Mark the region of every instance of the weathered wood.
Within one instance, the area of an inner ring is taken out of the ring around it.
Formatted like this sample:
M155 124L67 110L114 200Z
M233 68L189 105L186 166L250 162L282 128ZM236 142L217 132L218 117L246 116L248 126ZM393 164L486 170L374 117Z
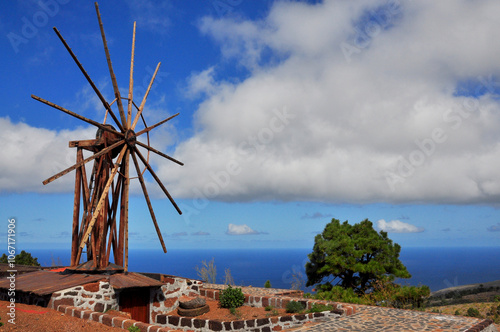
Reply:
M168 192L149 164L144 157L137 148L134 148L135 153L137 154L150 173L161 188L172 204L177 211L181 216L182 212L177 205L170 194Z
M148 132L162 124L174 118L180 114L178 113L175 114L169 117L168 118L161 121L156 124L146 128L142 130L137 133L136 134L137 137L143 134L144 133Z
M123 204L121 208L121 217L120 222L124 222L124 226L125 231L124 238L125 242L124 243L124 267L125 271L128 271L128 222L129 190L130 181L129 174L129 158L130 150L127 150L126 155L126 161L124 166L124 170L123 189L124 187L123 196L123 201L122 199Z
M97 216L102 209L105 199L111 185L111 183L115 175L127 149L127 145L124 145L122 149L114 167L103 191L100 196L101 197L98 203L91 220L89 223L89 227L86 232L80 245L83 248L85 245L85 239L87 239L90 234L95 223L97 218Z
M70 141L68 145L70 148L79 147L85 148L86 147L91 147L95 146L98 140L96 139L90 139L88 140L82 140L74 141Z
M122 137L124 136L124 134L120 132L118 132L110 127L104 125L73 112L58 105L42 98L32 94L31 97L36 100L41 102L47 105L62 111L70 115L79 119L95 126L104 130Z
M126 141L122 140L118 142L106 148L105 148L99 152L94 154L91 156L80 162L78 162L74 165L58 173L47 179L42 182L45 185L59 178L77 168L98 157L99 157L104 154L125 143L125 142Z
M136 141L136 144L149 150L161 156L178 164L182 166L184 165L183 163L153 148L139 141Z
M110 74L115 95L122 123L125 128L127 122L125 116L120 94L115 74L114 73L108 48L104 30L97 2L96 1L95 7L98 19L100 29L107 61L108 67Z
M136 26L136 22L134 22L133 29L132 45L131 56L130 72L129 85L128 99L127 120L127 124L126 128L129 129L131 128L132 114L133 91L133 78L134 60L135 46Z
M77 169L75 173L75 180L74 201L72 233L72 239L71 260L70 265L74 266L78 265L78 261L76 261L78 252L78 239L79 221L80 205L81 183L82 176L81 175L81 169ZM81 162L83 159L83 153L81 148L77 148L77 162Z
M161 232L157 223L157 222L149 197L141 171L136 157L134 152L132 150L131 152L132 158L138 175L139 181L141 185L150 213L152 219L159 239L162 246L162 248L165 254L167 252Z
M73 52L56 27L53 27L53 29L56 33L63 44L83 74L106 109L112 117L115 122L121 131L125 131L124 130L119 121L116 117L111 108L88 74L87 73Z
M142 101L141 104L138 109L138 113L136 115L132 124L131 129L134 130L139 118L141 115L143 111L146 101L155 78L160 67L161 62L159 62L154 72L151 80L146 91Z

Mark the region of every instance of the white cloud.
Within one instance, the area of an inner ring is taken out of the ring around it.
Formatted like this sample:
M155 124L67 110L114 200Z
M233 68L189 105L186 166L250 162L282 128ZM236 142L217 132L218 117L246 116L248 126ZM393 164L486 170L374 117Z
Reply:
M231 235L253 235L262 234L252 229L247 225L246 224L238 225L232 224L230 223L226 232L226 234Z
M381 230L390 233L416 233L423 232L425 228L419 227L417 227L408 223L402 222L399 220L394 220L387 222L385 220L381 219L382 220L377 221L377 227Z
M74 173L64 176L45 186L42 181L74 164L76 159L76 149L67 148L69 140L87 139L95 136L96 129L92 128L80 128L72 131L64 130L59 132L45 129L32 127L23 123L12 123L9 118L0 118L0 139L3 143L0 152L0 192L21 192L25 191L40 192L58 192L74 190Z
M367 43L354 45L357 49L348 62L340 45L353 42L356 34L351 22L358 22L364 13L388 2L381 1L325 1L315 5L298 2L277 2L267 16L258 21L205 18L200 25L202 31L220 44L222 54L249 68L249 77L240 82L216 81L213 66L192 82L191 91L212 91L196 112L196 135L177 146L175 156L186 164L183 168L160 168L161 177L169 180L177 194L187 198L200 197L228 201L279 200L284 201L307 200L333 202L367 203L372 202L497 203L500 196L500 176L494 167L500 163L500 108L498 100L484 86L477 86L486 93L478 99L454 95L455 87L464 80L492 77L495 85L499 71L495 54L500 53L500 44L495 42L500 23L492 14L500 11L500 3L492 0L471 3L465 0L401 2L401 6L393 8L385 29L374 29ZM276 117L277 111L294 115L285 122Z

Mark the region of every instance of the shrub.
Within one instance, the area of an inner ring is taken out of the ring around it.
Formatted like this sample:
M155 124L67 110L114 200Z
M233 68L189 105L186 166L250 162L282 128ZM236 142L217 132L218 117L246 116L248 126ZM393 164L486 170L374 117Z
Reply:
M269 305L265 307L265 311L271 311L273 308L273 306Z
M139 327L135 326L130 326L127 330L130 332L139 332L141 331Z
M306 312L310 313L328 311L330 311L334 309L331 305L326 305L322 304L314 303L311 308Z
M265 283L264 287L267 288L271 288L271 285L270 280L267 280Z
M472 307L469 307L467 311L467 316L472 317L481 318L481 316L478 310Z
M302 312L305 308L305 306L300 302L294 301L290 301L286 306L286 312L289 313L298 313Z
M220 294L219 302L221 307L226 308L236 308L242 306L244 302L245 298L244 294L242 292L241 288L232 288L230 284L227 289L221 291Z
M454 314L458 316L459 314L460 316L460 311L457 309Z

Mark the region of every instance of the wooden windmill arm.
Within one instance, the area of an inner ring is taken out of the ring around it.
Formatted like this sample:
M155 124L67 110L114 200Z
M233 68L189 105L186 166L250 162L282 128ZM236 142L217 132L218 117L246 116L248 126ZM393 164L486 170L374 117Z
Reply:
M112 117L115 122L121 131L125 131L117 118L113 112L110 106L89 76L77 58L58 30L54 27L53 29L56 33L60 39L83 74L101 101L103 105Z

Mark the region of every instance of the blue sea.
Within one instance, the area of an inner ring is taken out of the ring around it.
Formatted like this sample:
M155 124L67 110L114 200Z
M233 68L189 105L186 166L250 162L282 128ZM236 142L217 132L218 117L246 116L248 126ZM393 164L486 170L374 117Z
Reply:
M160 250L129 250L129 271L141 272L160 273L191 278L198 278L196 267L202 267L202 261L209 262L213 257L217 272L218 283L223 283L225 273L225 269L229 269L236 284L242 286L264 287L266 280L270 280L272 287L289 289L294 275L302 276L305 284L306 279L304 266L311 249L170 249L166 255ZM415 248L402 248L400 259L412 275L411 279L398 280L401 284L412 285L428 285L432 291L454 286L500 280L500 247L446 248ZM59 262L63 265L69 265L70 253L69 247L67 250L29 249L33 256L44 266L50 266ZM304 285L303 289L307 291L312 290Z

